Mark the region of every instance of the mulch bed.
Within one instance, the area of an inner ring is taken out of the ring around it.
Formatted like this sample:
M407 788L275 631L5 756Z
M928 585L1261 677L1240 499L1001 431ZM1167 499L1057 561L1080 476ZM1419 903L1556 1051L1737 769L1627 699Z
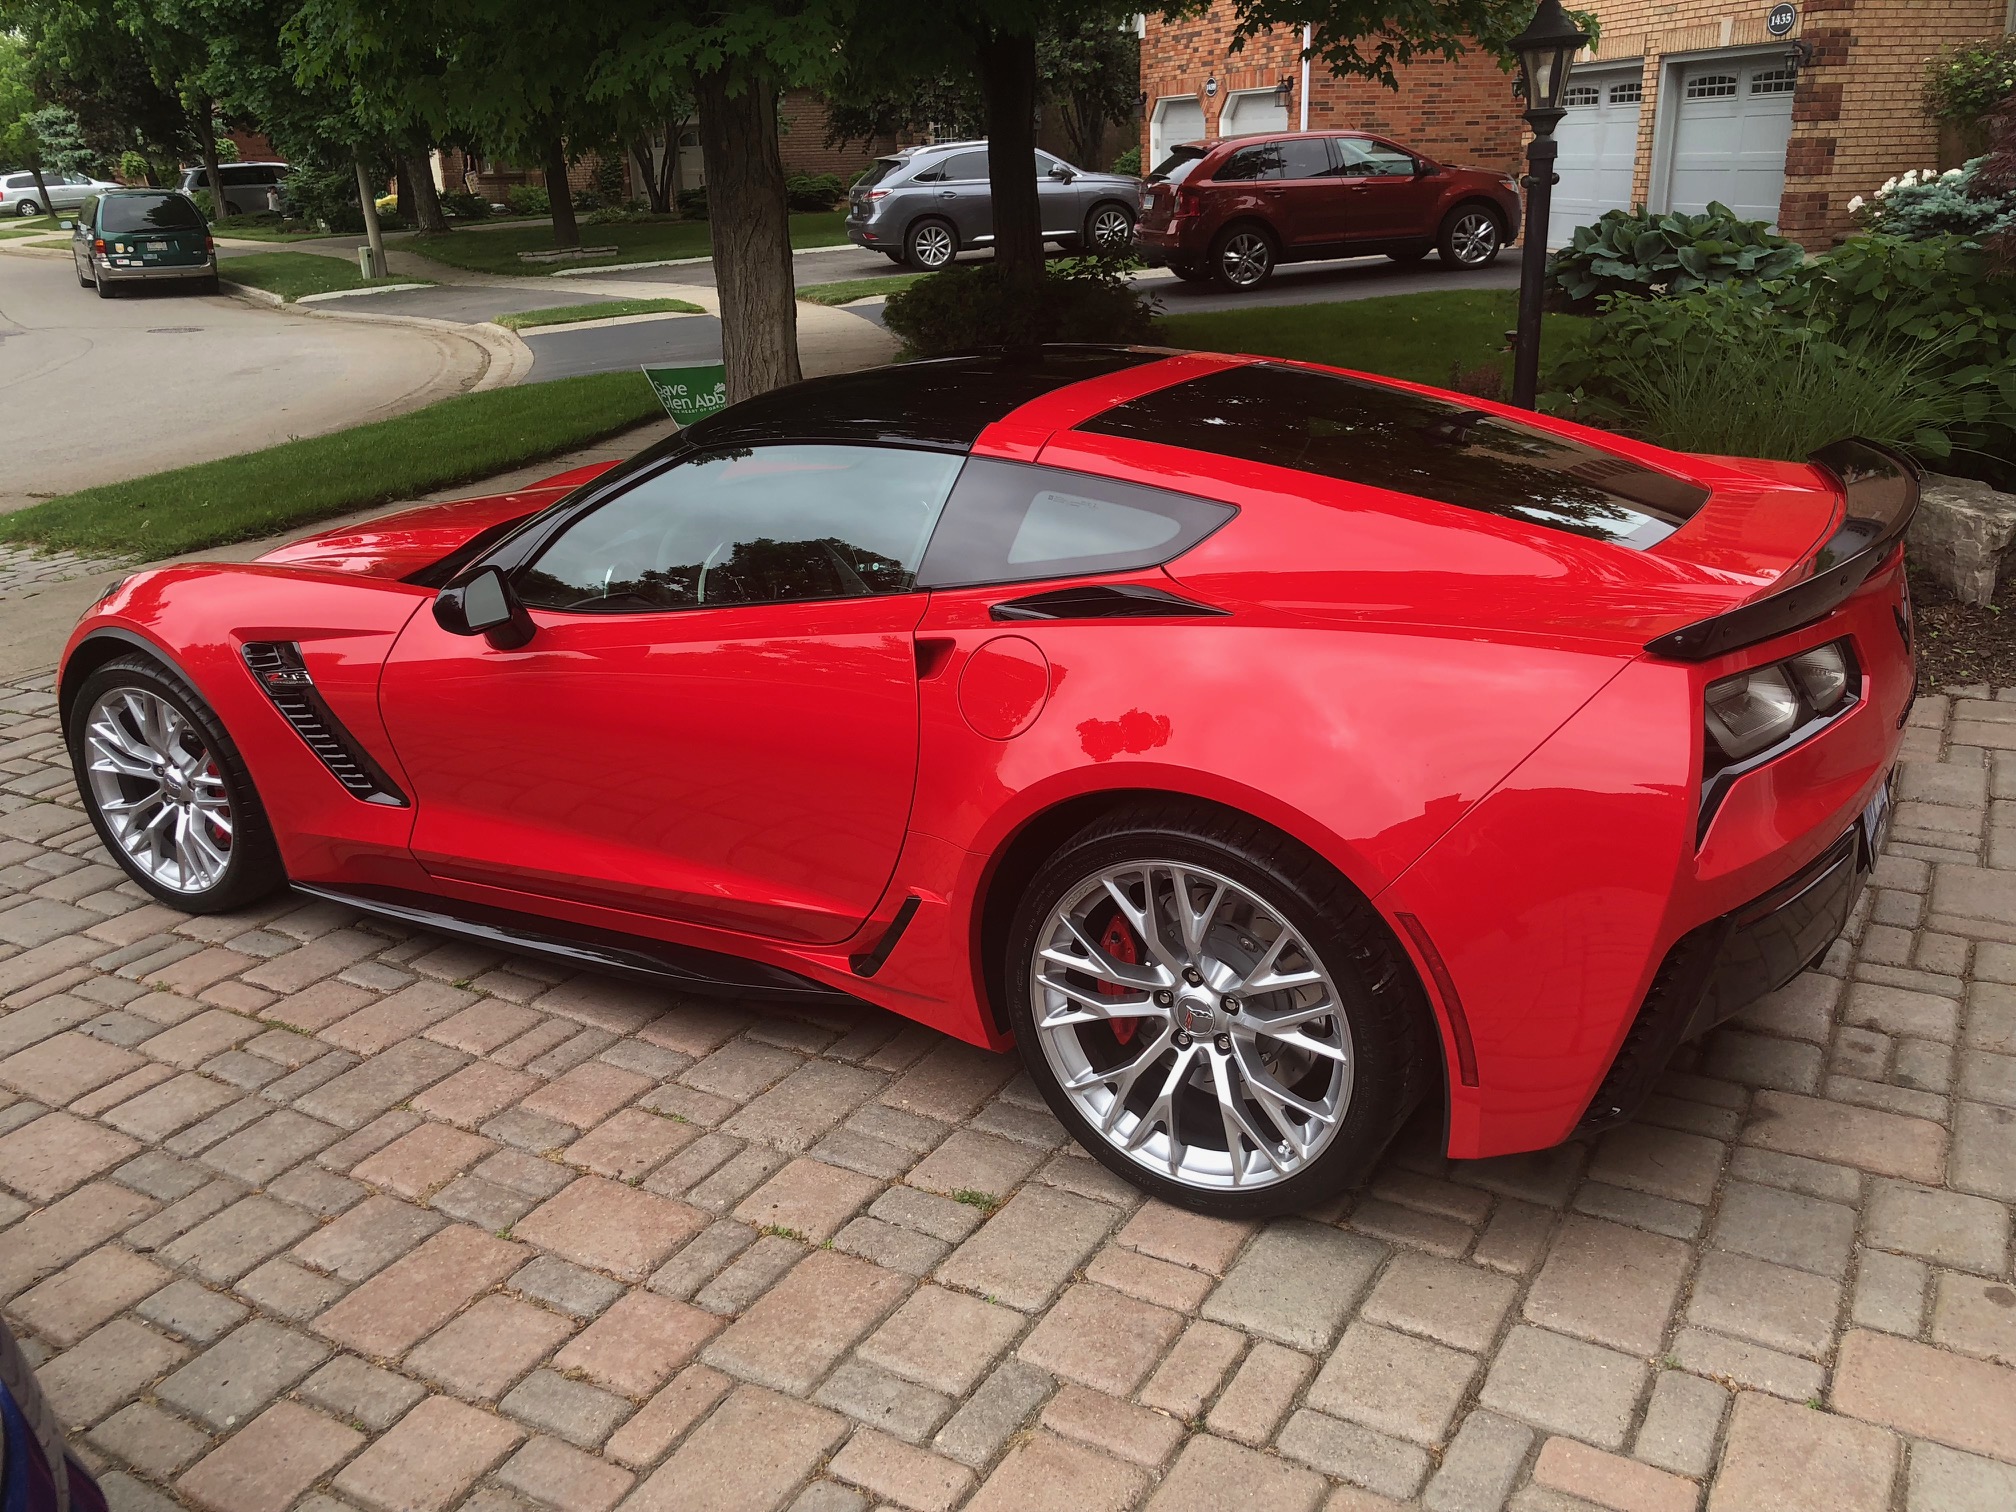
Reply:
M2016 687L2016 579L2003 583L1990 606L1976 608L1957 601L1931 577L1914 570L1909 577L1916 624L1920 690L1930 692L1956 685L1985 684L1995 687Z

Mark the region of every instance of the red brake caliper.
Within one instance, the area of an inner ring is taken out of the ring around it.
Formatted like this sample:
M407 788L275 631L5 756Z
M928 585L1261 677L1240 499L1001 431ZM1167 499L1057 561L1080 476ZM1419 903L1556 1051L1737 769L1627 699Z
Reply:
M1140 950L1137 939L1122 917L1116 912L1100 939L1101 948L1113 959L1123 964L1139 964ZM1130 1043L1139 1025L1138 1018L1113 1018L1109 1023L1116 1039L1122 1046ZM1103 995L1118 997L1126 995L1128 989L1113 983L1099 982L1096 989Z

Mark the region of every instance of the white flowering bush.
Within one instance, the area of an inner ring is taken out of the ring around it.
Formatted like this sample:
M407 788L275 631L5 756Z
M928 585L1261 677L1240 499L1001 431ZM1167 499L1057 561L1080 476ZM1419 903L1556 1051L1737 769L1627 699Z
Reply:
M1977 239L2016 232L2016 194L1990 187L1981 171L1987 159L1982 156L1943 173L1935 169L1911 170L1888 179L1869 196L1855 195L1846 205L1862 227L1873 232L1915 241L1941 235L1958 235Z

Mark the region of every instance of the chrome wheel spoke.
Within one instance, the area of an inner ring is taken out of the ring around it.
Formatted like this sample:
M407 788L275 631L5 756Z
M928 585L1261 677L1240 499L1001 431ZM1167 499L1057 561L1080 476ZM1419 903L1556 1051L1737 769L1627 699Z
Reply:
M1046 976L1041 980L1044 987L1063 996L1073 1006L1053 1011L1041 1021L1041 1028L1054 1028L1083 1023L1131 1018L1167 1018L1167 1010L1154 1003L1151 997L1125 999L1086 992L1055 976Z
M192 893L214 888L229 867L236 826L228 789L200 729L175 706L145 688L125 687L104 694L85 719L83 763L87 798L127 861L155 884L175 892Z

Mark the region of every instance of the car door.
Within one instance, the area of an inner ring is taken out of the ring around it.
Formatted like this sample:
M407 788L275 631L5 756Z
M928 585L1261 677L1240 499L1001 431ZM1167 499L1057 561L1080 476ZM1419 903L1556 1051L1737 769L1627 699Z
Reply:
M1374 243L1421 241L1436 235L1435 212L1442 183L1423 174L1421 161L1397 146L1369 137L1347 137L1336 140L1341 160L1339 172L1350 188L1346 211L1349 237L1353 242Z
M1352 183L1341 176L1332 138L1295 135L1276 142L1279 179L1273 190L1279 206L1284 243L1306 256L1343 243L1349 234Z
M962 246L985 245L991 242L993 233L988 154L983 150L958 153L942 161L930 200L932 208L924 213L935 213L951 220L957 230Z
M1041 224L1045 238L1075 237L1082 231L1084 220L1083 192L1077 185L1078 173L1067 164L1040 150L1034 154Z
M914 574L961 459L941 452L862 446L776 446L686 455L565 522L513 576L535 633L512 650L444 631L429 613L416 616L386 664L381 700L388 732L417 791L412 849L421 866L445 880L799 942L842 941L873 909L894 867L907 822L916 771L918 732L914 630L926 604Z

